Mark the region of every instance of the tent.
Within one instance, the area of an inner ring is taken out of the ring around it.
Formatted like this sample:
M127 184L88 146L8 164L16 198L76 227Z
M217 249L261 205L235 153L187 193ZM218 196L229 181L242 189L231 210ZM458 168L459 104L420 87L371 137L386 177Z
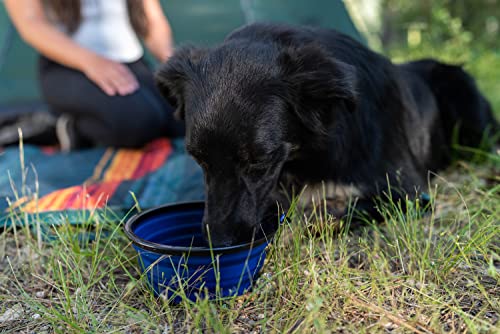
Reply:
M343 1L339 0L312 0L308 1L300 0L160 0L171 24L177 44L190 43L206 45L212 45L223 40L224 36L234 29L244 24L258 21L281 22L296 24L312 25L335 28L359 40L364 41L350 18ZM9 19L6 13L4 6L0 5L0 113L13 109L4 107L16 105L32 106L31 102L39 100L36 76L36 53L22 41Z

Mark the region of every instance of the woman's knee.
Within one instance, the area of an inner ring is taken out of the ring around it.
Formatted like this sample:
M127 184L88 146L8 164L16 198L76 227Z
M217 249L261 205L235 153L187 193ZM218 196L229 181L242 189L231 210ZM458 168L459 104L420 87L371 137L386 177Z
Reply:
M142 87L134 93L126 96L107 96L84 80L74 80L73 88L63 94L64 89L55 93L50 89L46 97L52 109L58 113L70 115L75 121L76 130L85 140L100 146L129 147L139 147L156 138L163 136L178 136L170 129L175 121L172 116L172 111L164 101L160 99L146 87ZM78 88L79 94L75 92L75 84Z

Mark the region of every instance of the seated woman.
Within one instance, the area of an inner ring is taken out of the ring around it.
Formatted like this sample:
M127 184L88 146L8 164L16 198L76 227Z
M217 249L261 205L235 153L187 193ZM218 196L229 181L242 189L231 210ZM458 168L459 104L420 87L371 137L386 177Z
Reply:
M91 146L138 147L157 137L164 136L176 137L184 135L184 125L173 118L173 110L160 95L156 88L151 70L144 61L144 52L140 39L160 62L166 62L173 50L173 43L171 29L158 0L5 0L7 11L23 39L41 54L39 62L39 78L42 95L53 113L58 116L56 128L61 147L64 151Z

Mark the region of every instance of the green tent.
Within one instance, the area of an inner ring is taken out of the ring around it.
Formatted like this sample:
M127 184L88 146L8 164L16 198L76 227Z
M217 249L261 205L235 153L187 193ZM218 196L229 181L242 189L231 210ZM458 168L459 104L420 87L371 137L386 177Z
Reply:
M190 43L208 45L212 45L223 40L224 36L234 29L244 24L258 21L277 22L285 22L295 24L313 25L334 28L361 40L361 36L353 24L342 0L186 0L162 0L162 5L171 23L175 39L177 44ZM35 101L39 99L36 77L36 53L22 41L9 20L4 7L0 5L0 105L13 104L20 102Z

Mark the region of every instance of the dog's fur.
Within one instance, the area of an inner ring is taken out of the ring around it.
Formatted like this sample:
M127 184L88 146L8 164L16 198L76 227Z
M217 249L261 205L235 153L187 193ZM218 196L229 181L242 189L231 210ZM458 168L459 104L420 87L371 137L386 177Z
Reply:
M345 35L331 30L278 25L254 24L242 28L229 35L221 45L210 49L187 47L178 50L157 73L158 86L186 123L186 148L204 170L206 186L206 207L203 227L208 225L214 245L226 245L249 240L256 229L268 231L274 227L277 201L284 203L280 183L289 191L328 180L355 189L360 194L359 208L370 210L374 206L370 198L388 192L388 186L414 196L426 188L428 171L438 171L450 163L453 131L458 127L460 144L477 147L487 127L498 128L489 104L479 92L472 78L459 67L428 60L396 65ZM401 192L392 192L393 200Z

